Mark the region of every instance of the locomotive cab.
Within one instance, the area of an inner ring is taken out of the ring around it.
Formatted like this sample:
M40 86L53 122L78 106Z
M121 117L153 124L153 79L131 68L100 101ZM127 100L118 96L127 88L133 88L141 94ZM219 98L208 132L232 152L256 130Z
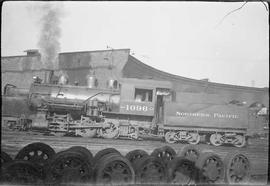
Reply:
M120 113L123 114L128 115L136 120L137 123L140 123L140 126L144 126L144 128L153 129L157 134L159 126L163 125L164 117L164 100L171 100L171 94L170 94L172 87L172 83L165 81L159 81L150 79L144 80L132 78L127 79L123 79L120 81L121 87L120 109Z

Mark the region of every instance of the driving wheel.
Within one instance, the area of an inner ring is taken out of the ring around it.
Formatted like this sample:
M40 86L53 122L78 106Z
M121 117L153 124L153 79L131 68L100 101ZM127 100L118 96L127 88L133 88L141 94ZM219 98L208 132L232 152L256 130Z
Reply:
M107 139L111 139L116 138L119 136L119 126L112 123L108 123L110 124L109 127L105 127L100 130L100 134L103 138Z

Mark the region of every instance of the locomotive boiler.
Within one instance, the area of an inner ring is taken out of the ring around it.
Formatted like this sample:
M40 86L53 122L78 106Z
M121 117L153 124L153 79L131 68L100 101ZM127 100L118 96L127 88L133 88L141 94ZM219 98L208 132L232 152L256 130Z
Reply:
M230 143L237 147L241 147L245 146L247 137L253 134L258 126L258 119L255 112L244 106L239 106L223 102L211 101L210 94L204 101L201 97L202 93L191 93L175 92L171 82L148 79L123 78L118 81L114 80L109 80L107 88L102 88L97 87L96 79L90 78L88 87L60 84L53 84L36 82L32 84L28 93L26 95L25 90L20 94L15 94L19 99L23 105L21 113L31 120L31 129L46 130L56 135L71 135L87 137L93 137L112 138L125 137L133 139L140 139L144 136L163 137L167 143L175 143L181 141L185 141L191 144L196 144L200 142L203 137L213 145L218 146L226 143ZM7 107L15 104L8 104L11 100L10 96L4 96L1 100L5 102L1 109L8 110Z

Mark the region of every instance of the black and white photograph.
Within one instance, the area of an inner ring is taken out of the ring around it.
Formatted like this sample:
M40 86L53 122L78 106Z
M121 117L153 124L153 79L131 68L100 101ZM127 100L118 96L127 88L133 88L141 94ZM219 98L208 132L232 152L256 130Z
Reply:
M1 158L0 185L161 185L269 185L269 18L269 1L243 1L232 0L228 1L3 1L1 19Z

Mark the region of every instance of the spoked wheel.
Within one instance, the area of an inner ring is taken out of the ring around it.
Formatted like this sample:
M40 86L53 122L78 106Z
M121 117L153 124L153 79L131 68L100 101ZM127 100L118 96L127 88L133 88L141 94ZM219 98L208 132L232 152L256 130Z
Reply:
M49 145L39 142L35 143L32 143L22 148L18 153L15 158L15 159L20 160L27 160L38 164L41 166L43 166L48 163L48 162L55 154L55 152Z
M175 136L175 132L168 131L167 133L166 131L164 138L165 136L165 141L168 143L176 143L177 140L176 140L174 136Z
M224 180L224 165L222 159L216 154L210 152L206 152L202 154L196 162L196 166L199 170L198 180L199 184L202 183L208 183L206 184L215 183L222 183Z
M186 158L194 162L199 159L201 152L199 148L195 145L187 145L183 147L177 154L177 156Z
M190 137L188 140L188 143L191 144L195 145L199 143L200 141L200 135L197 133L189 133Z
M97 129L75 129L75 135L78 135L82 137L86 137L91 138L95 137L97 133Z
M211 134L210 139L209 139L211 144L215 146L219 146L223 144L222 140L221 142L222 135L217 133L213 133L215 134Z
M20 184L31 184L38 185L43 183L43 179L41 174L39 171L39 165L36 164L32 162L23 160L15 160L10 162L9 162L4 165L1 170L1 182L5 183Z
M3 164L6 163L13 161L12 160L12 159L8 154L3 151L1 151L1 168Z
M67 150L70 150L68 151L78 152L85 156L85 157L92 166L94 162L93 161L93 156L91 152L86 148L81 146L73 146Z
M235 140L236 141L232 144L236 147L239 147L240 148L245 146L246 144L246 140L245 136L241 135L236 135Z
M196 172L194 162L191 161L183 157L177 157L169 163L168 170L168 181L169 183L180 184L188 185L189 184L195 184L195 180L196 176L195 177Z
M150 156L145 157L140 159L137 159L134 164L134 169L136 177L136 183L151 183L153 184L158 183L158 184L162 183L166 183L168 178L167 177L167 171L166 166L162 160L156 157Z
M239 184L246 183L249 181L250 177L251 164L246 156L238 152L233 152L235 153L229 154L227 155L224 160L225 168L225 179L227 183L232 184Z
M149 156L148 153L142 150L132 150L134 151L129 151L131 152L127 153L125 157L130 161L133 166L133 164L137 159L140 159L144 157Z
M102 134L100 134L103 138L108 139L117 138L119 135L119 126L115 124L111 123L108 123L111 125L108 127L102 128L100 132Z
M96 154L94 158L94 162L96 165L98 161L103 157L108 154L112 153L116 153L120 155L121 155L120 152L113 148L108 148L101 150L98 152Z
M50 162L47 172L46 180L48 184L73 183L85 183L91 181L92 176L93 172L92 167L84 156L80 153L67 150L68 151L63 151L56 154Z
M104 156L99 160L97 165L94 170L95 174L95 182L99 184L99 183L106 184L130 184L134 183L135 178L135 174L133 169L131 165L127 159L122 156L118 154L112 153L113 154L108 154Z
M172 147L168 146L163 146L163 147L155 149L151 154L151 156L157 157L158 158L162 160L165 164L166 166L167 164L167 163L173 159L174 159L175 155L176 157L176 153L175 151Z

